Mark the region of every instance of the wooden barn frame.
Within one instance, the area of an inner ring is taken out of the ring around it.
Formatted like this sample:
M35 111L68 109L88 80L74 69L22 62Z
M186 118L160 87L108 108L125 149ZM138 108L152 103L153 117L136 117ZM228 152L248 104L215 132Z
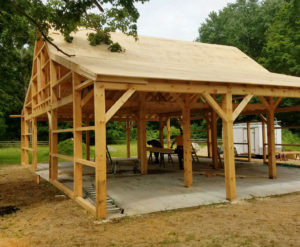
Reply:
M132 54L130 44L136 47L150 39L154 53L159 49L164 50L163 43L174 44L174 52L182 46L190 46L194 49L221 49L220 52L227 51L226 47L156 39L141 37L139 43L124 37L125 54L112 54L103 47L90 47L86 40L85 32L76 34L72 44L65 43L60 34L53 32L52 36L55 43L67 52L75 53L75 57L68 58L43 41L36 41L31 79L21 116L21 132L22 164L29 167L29 152L32 152L32 169L37 170L37 121L49 121L49 178L52 183L97 217L102 218L107 217L106 203L106 124L110 121L120 121L127 134L127 156L130 157L130 130L135 123L138 129L138 157L142 174L148 173L146 142L146 121L160 121L160 139L163 139L163 130L166 125L168 132L168 145L170 145L170 117L180 118L183 130L184 148L184 186L191 187L193 182L190 130L190 119L207 119L208 149L215 168L219 168L217 151L217 119L222 118L226 198L233 201L236 197L236 188L233 131L233 124L239 115L256 114L261 116L268 129L267 134L269 178L276 178L276 168L274 130L274 112L298 111L300 107L281 108L277 107L283 97L293 97L300 98L300 78L274 74L263 69L244 54L235 48L230 48L230 52L238 53L241 63L236 60L236 69L225 73L226 65L221 63L202 75L196 74L194 78L189 78L195 67L185 73L179 71L181 66L191 66L176 61L172 66L178 66L176 70L163 71L163 62L148 70L155 76L142 76L139 68L123 66L124 75L107 71L103 73L93 70L94 62L99 60L99 69L111 66L118 68ZM82 185L82 166L95 167L96 201L95 206L83 198ZM58 158L72 161L74 165L74 189L70 190L58 181ZM73 133L74 143L74 157L58 154L58 134L67 132ZM90 159L89 142L89 131L95 131L95 159ZM85 160L82 154L82 132L86 132L87 155ZM58 121L71 121L72 129L58 129ZM105 59L98 54L117 57L118 60L105 64ZM249 103L254 96L258 97L261 103ZM138 52L137 59L144 59L142 51ZM79 55L85 50L92 57ZM115 38L124 38L120 33ZM243 74L239 73L240 68L244 70ZM32 148L28 143L32 139ZM197 64L196 57L192 62ZM243 64L246 58L248 65ZM81 44L75 42L80 39ZM159 48L155 48L156 41Z

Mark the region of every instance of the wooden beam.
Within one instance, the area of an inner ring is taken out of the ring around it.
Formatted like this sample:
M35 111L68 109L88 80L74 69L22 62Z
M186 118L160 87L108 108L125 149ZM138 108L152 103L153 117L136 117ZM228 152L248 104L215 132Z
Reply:
M147 154L146 147L146 127L145 108L145 103L146 105L145 98L145 93L140 93L139 96L140 107L139 110L139 122L138 126L139 136L139 149L141 169L141 173L143 174L147 174L148 172Z
M244 97L244 98L237 107L234 111L233 114L233 121L237 120L236 119L241 113L245 108L246 106L249 102L253 96L252 94L248 94L248 95Z
M85 95L83 99L81 101L81 107L85 106L94 96L94 93L92 89L91 91L89 91L87 95Z
M188 104L186 104L182 111L183 120L182 124L183 132L183 141L184 161L184 183L185 187L191 187L193 183L192 163L191 140L190 142L191 135L190 126L190 109ZM187 100L187 94L185 97L186 97Z
M128 89L116 102L107 112L105 115L106 119L106 124L112 117L124 104L132 95L135 91L134 89Z
M247 139L248 155L248 162L251 162L252 157L251 148L251 135L250 122L247 122Z
M94 105L95 127L95 167L96 174L95 172L96 194L96 216L100 218L106 218L107 213L106 208L106 193L107 195L106 188L106 128L105 105L105 90L103 86L99 83L94 83Z
M89 79L83 82L78 84L75 89L77 91L79 91L85 88L94 84L94 81Z
M205 98L207 102L220 117L225 121L227 121L227 117L226 115L220 106L211 95L207 93L203 93L203 95Z
M35 172L37 169L37 164L38 160L37 151L37 120L38 119L34 118L32 120L32 168Z
M86 159L89 160L90 160L90 132L88 129L86 132ZM88 117L85 123L86 127L89 127L90 123Z
M83 194L82 189L82 164L76 161L79 159L82 159L82 132L76 129L82 127L82 118L81 97L81 91L76 90L75 88L80 84L81 80L79 75L75 73L74 72L72 76L73 80L73 87L72 85L73 91L73 124L74 132L73 136L74 142L74 164L73 162L74 168L73 166L74 172L74 184L73 182L74 190L74 196L77 197L82 197Z
M162 117L159 117L159 139L162 146L163 148L164 146L164 132L163 134L164 129L164 125L165 125L163 120Z
M226 193L226 199L229 200L235 200L236 198L236 184L235 167L234 154L233 131L232 106L232 94L228 93L224 95L222 104L222 108L224 112L226 115L226 119L227 120L223 119L223 139L224 161L225 177Z
M208 158L211 158L212 156L212 137L211 122L209 114L206 118L206 122L207 138L207 148Z
M268 160L269 174L269 178L274 179L276 178L276 159L275 154L276 156L275 149L275 139L274 120L274 111L270 109L267 113L267 125L268 143Z
M263 163L266 163L266 130L265 126L266 122L264 121L262 121L262 135L263 151Z
M53 83L52 84L52 85L50 86L55 87L63 83L72 78L72 71L69 71L69 72L59 79L57 80Z
M216 113L212 108L211 110L211 123L212 147L212 164L215 169L217 169L221 168L219 162L219 158L218 160L219 155L217 139L217 122L218 118Z
M273 106L273 110L275 110L281 101L282 99L282 97L278 97L274 103Z
M130 132L131 128L130 127L130 122L128 118L126 121L126 128L125 126L126 134L126 142L127 154L127 158L130 158Z
M171 146L171 129L170 122L170 118L168 118L166 123L167 137L167 148L170 148Z

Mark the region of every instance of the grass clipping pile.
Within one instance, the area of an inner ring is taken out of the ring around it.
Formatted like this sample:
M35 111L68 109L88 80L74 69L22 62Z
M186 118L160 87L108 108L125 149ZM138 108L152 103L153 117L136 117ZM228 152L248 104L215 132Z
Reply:
M299 246L300 240L300 193L296 193L279 197L263 198L258 198L233 204L220 204L145 215L137 217L127 217L107 223L99 222L73 201L65 197L59 195L63 194L43 179L38 186L35 180L35 175L22 166L0 166L0 206L14 205L20 209L12 214L6 214L0 217L0 246L144 246Z

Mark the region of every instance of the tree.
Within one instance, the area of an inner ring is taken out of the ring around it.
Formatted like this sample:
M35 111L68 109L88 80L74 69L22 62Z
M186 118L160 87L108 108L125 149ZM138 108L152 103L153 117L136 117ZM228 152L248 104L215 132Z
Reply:
M81 26L84 26L94 31L87 37L92 45L106 44L109 49L117 52L122 51L121 46L111 40L109 32L114 31L120 31L128 35L137 36L137 28L136 24L139 14L133 3L139 2L143 3L149 0L59 0L6 0L0 2L0 112L0 138L19 138L19 133L15 131L19 128L19 119L9 119L9 114L14 114L22 112L21 111L31 73L32 55L35 38L42 38L52 43L51 39L48 35L49 29L54 28L61 32L64 36L66 41L72 42L72 38L71 33ZM36 36L38 31L42 36Z
M297 0L292 0L284 3L282 7L274 19L272 24L266 33L266 39L267 41L263 50L263 58L260 59L260 62L271 71L298 76L300 76L300 2Z
M257 0L237 0L236 3L229 4L219 12L211 12L205 22L199 27L199 35L196 41L207 43L230 45L237 47L254 59L258 60L261 56L263 47L266 42L265 33L271 25L274 17L282 5L285 0L266 0L262 2Z

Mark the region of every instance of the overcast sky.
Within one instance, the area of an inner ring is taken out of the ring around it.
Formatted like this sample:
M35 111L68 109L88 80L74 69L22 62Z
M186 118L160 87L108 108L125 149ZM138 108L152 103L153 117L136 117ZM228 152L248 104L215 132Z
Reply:
M193 41L198 35L198 29L201 23L203 23L211 11L217 11L223 8L229 3L235 2L235 0L151 0L144 4L138 4L136 5L140 13L140 17L138 21L138 34L143 35L181 40Z

